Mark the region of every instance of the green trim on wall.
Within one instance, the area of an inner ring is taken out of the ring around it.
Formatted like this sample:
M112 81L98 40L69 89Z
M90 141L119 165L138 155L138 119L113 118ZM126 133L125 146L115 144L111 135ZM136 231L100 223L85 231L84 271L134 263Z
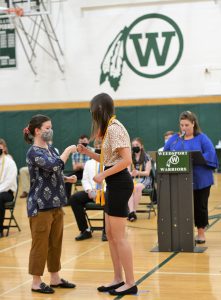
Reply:
M116 110L117 118L124 124L128 131L131 138L138 136L142 138L144 142L146 150L156 150L164 144L163 135L167 130L178 131L178 121L179 115L182 111L187 110L193 111L198 117L201 128L211 139L215 145L221 137L221 124L220 120L221 112L221 103L208 104L163 105L145 106L139 106L117 107ZM27 126L31 117L38 113L44 114L51 117L54 130L54 146L62 152L66 146L77 143L78 136L84 133L90 135L91 118L88 107L78 109L57 109L22 111L16 111L0 112L0 138L4 138L8 145L9 151L15 160L19 168L25 165L25 156L29 146L24 143L22 129ZM69 159L66 169L71 169L71 160Z

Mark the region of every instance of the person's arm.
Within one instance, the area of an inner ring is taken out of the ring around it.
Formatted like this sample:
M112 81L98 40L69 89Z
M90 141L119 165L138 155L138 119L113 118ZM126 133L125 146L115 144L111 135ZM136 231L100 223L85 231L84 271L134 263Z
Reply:
M93 178L96 183L101 183L105 178L121 171L126 168L132 163L131 152L129 147L127 148L118 148L117 150L122 159L112 167L98 174Z
M45 151L38 149L32 149L28 156L28 159L32 165L38 166L40 168L50 172L56 172L59 170L63 170L64 168L64 164L67 160L69 156L72 151L76 151L76 146L68 146L64 151L60 157L56 156L52 156L48 153Z
M148 177L150 175L151 167L151 162L149 159L146 163L145 170L143 171L138 171L138 175L136 176L144 177Z
M207 163L207 165L213 168L217 168L218 166L218 161L214 146L213 145L210 139L204 134L202 134L201 139L202 154Z
M65 176L63 177L64 179L65 184L66 182L71 183L73 184L77 182L77 176L73 175L69 176Z
M70 154L76 152L76 148L77 149L75 145L70 145L72 146L68 146L60 156L60 158L65 164L68 159Z
M100 162L100 155L92 151L86 147L85 148L82 144L78 144L77 147L77 151L80 153L85 154L91 158L92 159L97 160L95 161Z

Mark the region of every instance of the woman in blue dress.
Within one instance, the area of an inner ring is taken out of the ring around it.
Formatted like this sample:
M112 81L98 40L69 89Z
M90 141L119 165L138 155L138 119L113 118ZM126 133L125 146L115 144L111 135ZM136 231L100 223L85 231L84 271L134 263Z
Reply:
M210 189L214 182L213 177L213 170L218 167L218 162L216 154L215 149L211 141L207 136L207 135L201 132L196 115L190 111L186 111L181 113L179 119L180 129L180 133L175 134L169 139L164 148L164 151L170 150L173 151L178 151L182 150L189 151L201 151L202 154L206 162L206 165L193 165L193 179L194 201L194 214L195 226L197 227L198 233L195 240L197 244L202 244L206 242L205 235L205 229L208 224L208 200L210 193Z

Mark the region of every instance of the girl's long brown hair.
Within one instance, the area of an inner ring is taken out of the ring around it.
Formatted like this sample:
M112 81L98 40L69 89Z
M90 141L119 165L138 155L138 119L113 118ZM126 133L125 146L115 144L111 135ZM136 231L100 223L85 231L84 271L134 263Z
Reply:
M113 100L109 95L105 93L103 93L96 95L91 101L90 105L90 109L92 116L92 122L91 139L93 140L98 137L99 137L103 138L110 119L114 114L115 112L114 104Z

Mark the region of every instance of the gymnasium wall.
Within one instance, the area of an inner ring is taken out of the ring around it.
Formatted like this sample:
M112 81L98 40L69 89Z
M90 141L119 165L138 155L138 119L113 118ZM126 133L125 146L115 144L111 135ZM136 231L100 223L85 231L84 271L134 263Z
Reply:
M55 103L88 101L96 94L104 91L111 94L114 99L137 99L179 97L210 95L220 95L221 87L221 12L220 1L206 0L185 1L149 0L65 0L61 1L52 1L52 11L51 18L60 43L64 51L64 57L59 57L66 73L61 73L56 64L46 53L36 46L36 52L37 56L34 63L37 71L36 77L32 72L17 37L17 68L13 70L0 70L0 88L1 92L0 105L6 105L40 103ZM38 41L47 48L48 44L46 36L40 34ZM28 32L32 32L32 27L28 18L23 17ZM101 68L104 59L103 71L106 76L101 76ZM118 35L119 40L117 45L115 39ZM180 37L178 32L179 27Z
M39 112L51 116L55 132L54 145L61 151L69 144L76 143L78 135L82 133L90 133L90 118L88 101L97 93L106 92L112 96L117 105L117 117L124 123L132 137L139 136L143 139L147 150L156 150L163 145L163 133L168 130L178 130L178 114L185 109L192 110L198 115L201 127L211 138L215 145L221 137L220 113L221 107L221 40L221 9L220 0L98 0L66 0L60 1L52 0L51 20L65 55L59 58L65 70L62 74L56 64L43 50L36 46L37 56L34 63L37 71L36 77L32 72L22 49L21 44L17 37L17 65L16 69L0 70L0 137L5 138L8 143L10 152L20 168L25 164L25 154L28 148L23 141L22 130L33 115ZM38 40L43 46L48 47L47 38L41 33ZM32 27L27 17L22 18L30 33Z
M214 103L212 104L200 104L172 105L117 107L116 112L118 118L127 128L131 138L138 136L144 140L146 150L156 150L163 145L163 135L166 130L178 131L178 118L181 111L190 110L196 113L199 119L200 125L202 129L212 140L215 146L221 137L221 124L220 120L221 110L221 103ZM63 151L66 146L77 142L78 136L83 133L90 134L91 117L88 108L83 109L67 109L19 111L0 112L0 137L4 138L7 142L9 147L9 151L14 158L19 168L25 164L25 155L28 148L23 139L22 131L32 116L37 113L45 114L51 117L53 123L54 133L54 146ZM70 159L65 169L71 169Z

